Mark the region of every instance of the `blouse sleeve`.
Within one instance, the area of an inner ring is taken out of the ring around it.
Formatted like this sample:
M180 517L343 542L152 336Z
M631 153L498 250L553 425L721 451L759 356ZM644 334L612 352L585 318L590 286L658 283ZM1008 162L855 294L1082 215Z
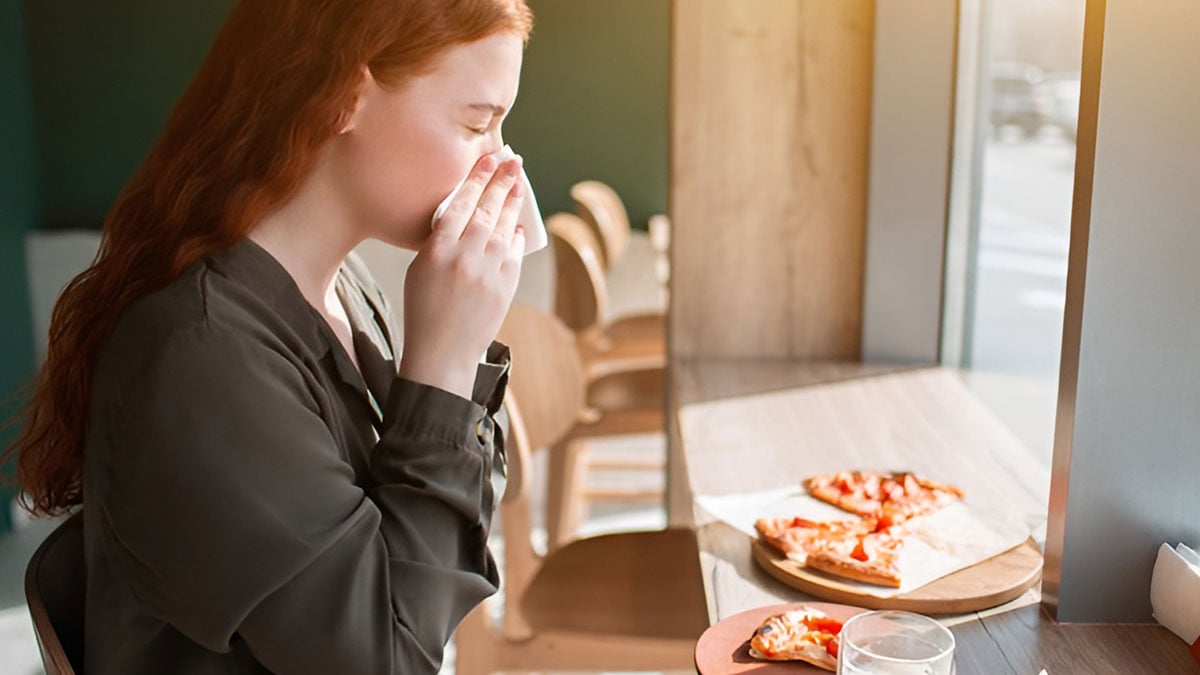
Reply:
M429 386L396 377L384 406L384 431L370 458L371 489L359 488L321 413L322 403L291 358L263 343L234 337L205 326L174 336L116 404L122 424L102 512L113 558L123 565L134 591L152 612L195 642L220 653L240 639L264 666L278 673L436 673L445 643L466 613L498 588L497 570L486 544L493 502L494 406L504 393L503 364L481 370L474 402Z

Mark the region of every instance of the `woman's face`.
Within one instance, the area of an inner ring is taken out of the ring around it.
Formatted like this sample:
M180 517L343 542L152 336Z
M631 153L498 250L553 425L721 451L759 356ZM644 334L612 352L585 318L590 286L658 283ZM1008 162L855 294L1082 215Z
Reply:
M421 246L429 234L434 210L465 176L479 158L502 147L501 126L516 97L523 52L522 38L506 32L446 49L430 71L393 88L385 88L368 75L348 129L332 143L330 178L363 234L413 251Z

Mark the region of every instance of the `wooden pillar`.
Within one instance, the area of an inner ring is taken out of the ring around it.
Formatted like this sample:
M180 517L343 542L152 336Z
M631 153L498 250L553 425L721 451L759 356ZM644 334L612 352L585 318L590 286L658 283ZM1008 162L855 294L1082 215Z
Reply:
M668 312L668 350L671 360L698 358L783 358L857 360L860 356L875 2L868 0L673 0L671 7L671 154L669 207L672 223L670 306ZM687 524L693 519L672 399L668 401L668 514L671 524Z
M669 324L670 351L674 358L721 357L857 359L860 354L865 220L872 63L873 2L866 0L675 0L672 5L670 210L672 219L672 283Z

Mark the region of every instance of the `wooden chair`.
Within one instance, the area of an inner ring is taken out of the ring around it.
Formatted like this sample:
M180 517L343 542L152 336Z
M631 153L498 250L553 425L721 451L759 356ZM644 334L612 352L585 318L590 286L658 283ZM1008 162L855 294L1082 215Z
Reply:
M605 270L611 269L623 256L629 244L631 226L623 202L613 188L605 183L595 180L580 181L571 187L570 193L576 205L576 213L594 232L600 245L601 263Z
M634 457L608 461L588 460L587 439L630 434L662 432L665 406L665 326L662 314L635 315L611 323L604 321L607 311L607 291L599 261L598 246L592 231L576 216L559 212L546 221L554 247L556 271L556 314L574 333L586 383L587 424L576 429L566 443L566 449L551 456L548 486L549 493L548 538L551 549L574 536L590 501L644 502L662 500L662 490L589 489L586 476L591 469L649 471L664 471L663 457Z
M544 670L660 670L693 668L695 642L708 623L695 534L688 529L602 535L574 541L540 558L530 542L532 516L529 498L533 449L547 446L554 453L578 425L584 398L582 372L570 331L552 316L526 305L513 305L500 337L513 348L514 361L505 406L510 423L506 444L509 466L508 486L498 511L504 538L503 623L492 625L488 602L473 611L457 629L457 670L460 675L477 675L499 671Z
M84 642L84 612L86 567L84 557L83 527L82 512L77 512L58 526L35 551L26 570L25 581L26 598L47 675L71 675L82 671Z
M620 261L628 248L631 235L631 225L623 202L615 190L605 183L595 180L587 180L575 184L571 189L571 194L576 206L576 213L592 230L600 245L602 267L607 272ZM659 286L660 300L666 304L669 281L669 257L670 221L666 215L656 214L647 219L651 246L655 252L654 272Z
M593 230L579 217L571 214L557 213L549 217L546 222L554 249L556 273L555 312L564 323L582 337L585 364L598 360L656 359L662 363L665 358L665 318L658 311L613 318L609 318L609 302L601 246Z

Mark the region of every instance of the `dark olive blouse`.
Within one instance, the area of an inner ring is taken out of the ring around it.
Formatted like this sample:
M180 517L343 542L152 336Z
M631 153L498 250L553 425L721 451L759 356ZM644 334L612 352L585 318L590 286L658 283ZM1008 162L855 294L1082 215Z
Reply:
M508 349L494 343L479 370L472 401L397 376L395 332L387 301L354 255L340 269L335 287L351 321L361 376L332 332L274 257L249 240L200 262L169 286L131 305L108 338L95 365L85 446L84 515L88 577L85 634L85 672L91 675L246 673L437 673L446 642L464 615L498 587L497 569L486 544L496 494L489 478L503 467L502 435L494 420L507 381Z

